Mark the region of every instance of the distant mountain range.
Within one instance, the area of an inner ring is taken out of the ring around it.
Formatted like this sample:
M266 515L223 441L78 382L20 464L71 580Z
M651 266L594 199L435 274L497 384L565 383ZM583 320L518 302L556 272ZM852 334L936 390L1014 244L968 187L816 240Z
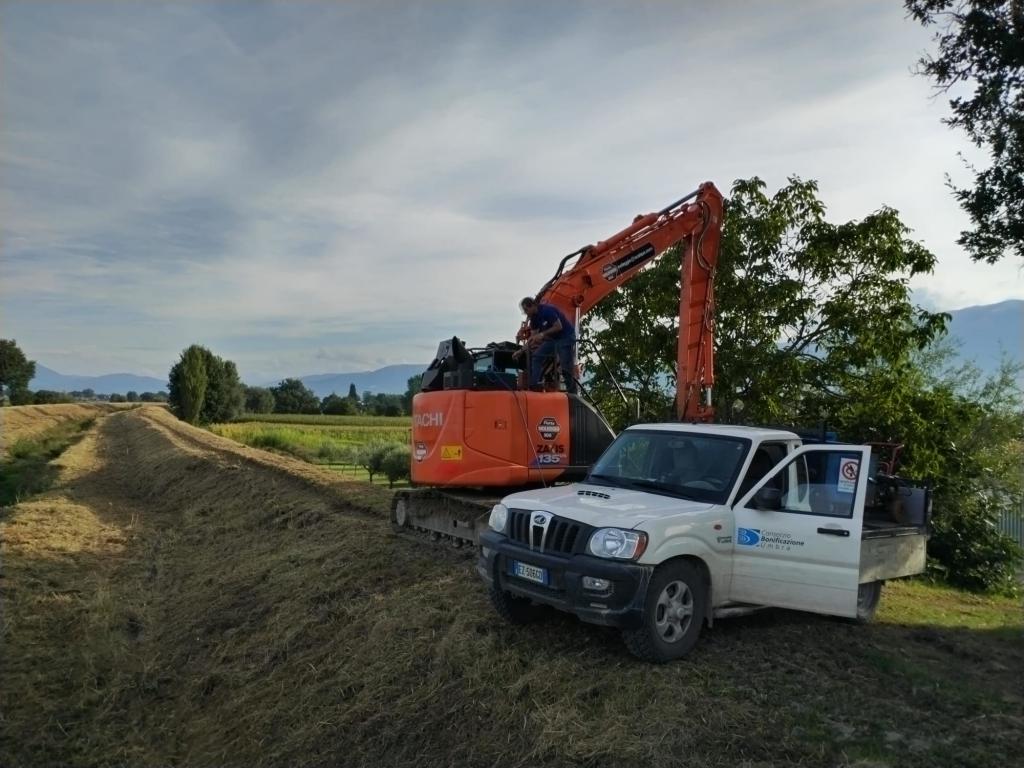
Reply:
M360 396L365 392L392 394L402 394L406 392L409 378L422 373L427 366L423 364L396 364L368 372L346 373L334 373L310 375L299 377L320 399L332 393L345 397L349 393L350 384L354 384L357 392ZM271 382L271 387L279 382Z
M974 362L985 375L997 371L1003 353L1012 361L1024 362L1024 300L1008 300L997 304L970 307L950 312L949 335L960 342L958 354L961 360ZM319 398L334 393L344 396L348 393L350 385L354 384L359 395L366 391L374 393L400 394L406 392L408 379L423 372L425 364L397 364L366 372L316 374L299 377ZM157 392L168 389L166 380L124 373L95 376L64 375L37 363L36 376L29 385L32 390L43 389L68 392L91 389L98 394ZM263 382L262 386L275 386L279 381ZM1024 384L1024 375L1018 379Z
M973 361L984 374L991 374L997 371L1003 354L1010 360L1019 363L1024 362L1024 300L1009 300L995 304L970 307L950 312L951 320L948 327L950 336L959 342L958 357L964 361ZM1024 377L1018 377L1018 381L1024 382Z
M61 392L83 391L90 388L97 394L124 394L133 390L137 393L167 391L167 381L156 378L125 373L110 374L99 376L81 376L61 374L37 362L35 375L28 387L33 390L49 390Z
M350 384L354 384L360 397L366 390L373 393L402 394L406 392L408 379L423 372L426 366L422 364L400 364L366 372L321 374L299 377L320 398L335 392L343 396L347 395ZM132 390L139 393L167 391L167 381L155 378L124 373L95 376L64 375L37 363L36 374L29 386L33 391L42 389L63 392L82 391L90 388L97 394L124 394ZM261 386L275 386L280 380L262 382Z

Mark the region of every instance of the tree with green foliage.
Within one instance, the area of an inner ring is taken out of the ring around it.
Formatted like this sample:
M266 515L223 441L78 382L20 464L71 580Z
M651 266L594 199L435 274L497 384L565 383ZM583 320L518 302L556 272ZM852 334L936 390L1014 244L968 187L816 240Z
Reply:
M353 381L350 385L347 396L349 399L357 403L358 403L359 397L356 388L356 386Z
M405 412L403 408L403 396L384 393L372 393L368 391L364 393L360 409L363 414L381 416L401 416Z
M381 464L382 471L388 480L390 487L394 487L395 482L409 479L411 468L411 451L408 445L397 443L386 446Z
M192 424L198 423L205 398L208 382L206 367L206 359L203 348L198 345L192 345L183 351L179 360L171 369L169 375L169 402L174 413L181 419Z
M995 526L1000 513L1023 508L1024 492L1021 468L1024 457L1024 415L1021 391L1014 381L1021 368L1005 362L997 374L986 379L972 363L948 368L953 352L949 342L941 342L897 366L874 365L852 384L842 400L834 404L830 419L845 441L896 443L904 445L898 471L905 476L928 480L934 487L933 532L928 546L931 568L953 584L972 589L1012 590L1016 582L1015 573L1024 552Z
M182 358L172 367L169 377L170 391L169 400L175 413L190 423L218 423L229 422L241 412L244 400L244 392L235 364L216 356L208 348L198 345L192 345L182 354Z
M910 15L926 27L936 27L937 56L927 55L919 60L918 73L930 77L941 92L954 92L949 104L953 116L943 120L947 125L964 130L975 145L988 151L990 164L982 171L967 164L974 175L973 187L959 188L948 182L960 204L970 217L974 229L962 232L958 241L975 259L994 263L1011 251L1024 260L1024 3L1019 0L904 0ZM967 87L974 90L968 96L961 95Z
M908 237L909 232L892 209L883 208L860 220L835 225L826 221L824 204L817 198L817 183L793 178L771 197L760 178L735 181L726 208L716 279L715 371L717 420L778 423L808 419L807 402L820 409L841 392L865 365L877 360L896 361L923 347L943 329L946 316L927 312L911 305L907 280L914 275L932 270L934 256ZM582 323L585 335L595 341L612 373L642 404L641 420L672 417L676 374L680 268L678 251L673 251L595 308ZM635 411L621 403L604 368L595 366L590 387L619 425L636 418Z
M229 360L223 360L204 347L202 348L208 380L208 384L200 416L200 422L205 424L230 422L241 413L244 405L244 390L235 363Z
M128 391L126 394L126 401L134 403L140 401L140 397L137 391Z
M125 395L118 393L111 393L109 397L109 402L114 403L122 403L127 402Z
M322 413L330 415L350 415L355 413L355 408L351 400L347 397L341 397L335 393L332 393L322 400L320 408Z
M371 484L375 476L383 471L384 462L384 458L387 451L387 444L377 443L368 443L360 446L353 457L356 465L364 469L368 473Z
M28 385L35 375L36 363L27 359L14 339L0 339L0 403L7 395L13 404L24 404L18 402L27 399L31 403L31 395L28 391Z
M422 374L418 374L411 377L407 380L407 387L402 403L405 414L412 415L412 404L414 396L421 392Z
M38 405L43 404L58 404L71 402L72 398L66 393L49 390L38 390L33 393L33 403Z
M244 410L249 413L258 414L265 414L273 412L275 404L274 396L270 389L262 387L256 387L244 386Z
M736 181L727 206L716 280L716 388L718 421L809 426L825 421L839 430L842 440L896 442L905 444L901 473L933 481L935 489L935 534L929 547L932 559L950 582L977 588L1009 588L1019 550L992 525L997 509L1021 506L1020 475L1022 422L1020 398L1012 369L993 381L967 388L963 382L981 382L978 374L963 370L941 373L935 340L942 337L946 317L911 305L907 279L932 268L933 256L911 240L895 212L884 208L859 221L828 224L814 183L794 180L770 198L759 180ZM670 418L677 343L679 268L678 254L669 254L598 307L582 325L597 340L616 377L647 400L646 419ZM591 388L620 426L631 420L601 368L591 376Z
M276 387L270 388L275 400L274 413L311 414L316 414L320 412L320 401L316 396L301 380L293 378L285 378Z

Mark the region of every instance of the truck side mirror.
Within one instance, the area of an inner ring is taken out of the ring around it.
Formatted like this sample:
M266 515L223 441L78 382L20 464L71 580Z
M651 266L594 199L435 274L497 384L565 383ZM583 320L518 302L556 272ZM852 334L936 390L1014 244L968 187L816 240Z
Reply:
M755 495L753 499L753 504L756 509L769 510L780 510L782 507L782 491L776 487L766 486L760 489Z

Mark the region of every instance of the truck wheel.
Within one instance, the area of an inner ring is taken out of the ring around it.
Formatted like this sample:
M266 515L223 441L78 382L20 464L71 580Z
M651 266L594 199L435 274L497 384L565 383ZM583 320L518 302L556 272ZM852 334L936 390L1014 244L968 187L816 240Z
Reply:
M392 501L390 519L392 527L395 532L400 532L409 526L409 499L405 493L396 493Z
M513 624L526 624L537 620L540 616L541 607L532 603L529 598L515 596L493 585L489 590L489 594L491 602L498 614L507 621Z
M641 627L623 632L624 641L632 654L643 660L655 663L662 663L683 657L692 649L698 640L706 613L707 589L701 574L695 566L685 561L674 561L656 569L647 590Z
M858 591L856 623L863 624L869 623L873 619L880 601L883 584L880 580L859 585Z

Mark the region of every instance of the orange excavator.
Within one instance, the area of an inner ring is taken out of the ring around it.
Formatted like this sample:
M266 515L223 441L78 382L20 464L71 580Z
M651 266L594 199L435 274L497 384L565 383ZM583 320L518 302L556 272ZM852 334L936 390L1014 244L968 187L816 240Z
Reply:
M557 365L551 365L546 391L532 391L527 386L529 366L535 364L514 342L492 343L483 348L469 349L456 336L440 343L435 359L421 377L421 392L413 397L411 489L395 494L390 518L396 530L413 528L460 543L477 543L477 527L485 528L488 513L497 500L513 490L579 480L614 438L614 432L587 398L565 392L557 383ZM536 301L554 306L578 326L581 318L665 251L676 245L682 245L676 408L679 420L705 422L712 420L714 284L722 221L723 197L710 181L659 211L636 217L631 225L607 239L564 256L552 278L537 292ZM516 339L529 341L530 329L525 321Z

